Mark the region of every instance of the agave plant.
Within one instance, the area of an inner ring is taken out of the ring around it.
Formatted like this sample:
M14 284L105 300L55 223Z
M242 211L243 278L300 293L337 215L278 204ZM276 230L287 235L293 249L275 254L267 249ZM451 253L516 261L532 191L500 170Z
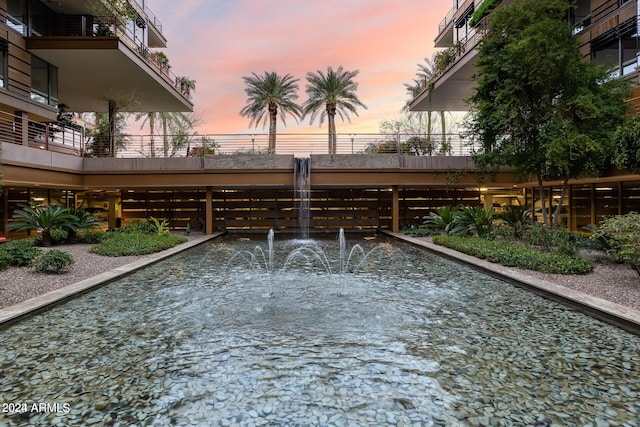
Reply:
M477 234L478 237L486 238L491 235L494 216L494 210L492 207L487 210L480 206L475 207L466 207L455 214L450 230L450 234L464 235Z
M15 221L9 224L9 231L40 231L42 236L42 246L51 246L51 232L54 230L76 230L76 217L70 213L68 208L55 205L44 207L32 207L28 205L22 205L21 209L14 212L12 217Z

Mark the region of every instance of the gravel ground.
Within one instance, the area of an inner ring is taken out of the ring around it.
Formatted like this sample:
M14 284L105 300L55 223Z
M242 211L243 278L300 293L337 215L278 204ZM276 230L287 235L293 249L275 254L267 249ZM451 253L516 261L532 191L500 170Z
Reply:
M25 268L10 268L0 273L0 308L8 306L110 270L142 258L144 256L110 257L101 256L88 252L91 245L77 244L73 245L56 246L56 248L69 252L76 261L72 270L60 275L50 275L37 273ZM513 269L519 272L629 307L640 310L640 277L632 268L614 263L605 257L592 254L587 254L594 262L595 267L593 272L587 275L559 275L542 273L526 270Z

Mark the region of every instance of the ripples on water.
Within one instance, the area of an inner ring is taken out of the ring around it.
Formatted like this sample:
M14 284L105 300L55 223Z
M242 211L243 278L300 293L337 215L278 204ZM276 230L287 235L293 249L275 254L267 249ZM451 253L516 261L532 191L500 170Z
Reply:
M543 425L551 423L580 426L598 421L637 422L640 409L639 338L493 278L404 244L390 243L381 238L359 242L369 256L356 273L330 274L315 255L299 256L282 268L288 255L305 241L275 241L273 273L233 255L242 250L254 254L256 245L268 250L261 239L238 242L233 236L183 253L0 332L4 351L0 354L1 394L4 402L36 402L69 403L69 413L0 414L0 425L84 425L90 423L156 425L350 425L382 424L453 425ZM326 255L332 271L341 271L335 239L313 243Z

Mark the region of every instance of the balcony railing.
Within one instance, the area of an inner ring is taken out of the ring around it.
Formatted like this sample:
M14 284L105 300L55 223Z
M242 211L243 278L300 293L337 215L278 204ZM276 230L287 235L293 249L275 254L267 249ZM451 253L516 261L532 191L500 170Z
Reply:
M91 37L106 36L117 37L133 52L154 68L161 77L185 97L190 98L189 89L182 84L182 79L173 73L167 65L157 60L155 52L151 51L141 36L136 30L135 23L131 22L128 24L119 17L107 16L68 15L53 22L49 36ZM31 36L43 36L32 31Z
M116 150L115 157L123 158L176 157L237 154L252 155L269 154L269 138L268 133L254 134L223 134L161 135L126 135L115 139L123 142ZM432 133L429 137L425 133L417 134L400 133L396 134L368 133L337 133L337 154L372 154L391 153L421 156L462 156L471 154L475 148L473 143L457 134ZM46 123L24 120L20 117L8 113L0 112L0 142L9 143L78 156L109 155L109 147L99 147L101 142L108 145L111 139L107 136L97 139L85 134L83 125L65 126L59 123ZM272 154L303 156L328 153L328 133L278 133L276 140L276 149Z
M70 127L57 123L44 123L28 120L24 122L16 116L6 113L0 112L0 141L3 143L9 143L27 146L40 149L74 155L81 155L84 153L86 140L85 134L81 126Z
M444 19L443 19L439 25L439 33L437 34L441 34L444 31L446 27L452 23L454 15L457 9L454 6L447 14Z

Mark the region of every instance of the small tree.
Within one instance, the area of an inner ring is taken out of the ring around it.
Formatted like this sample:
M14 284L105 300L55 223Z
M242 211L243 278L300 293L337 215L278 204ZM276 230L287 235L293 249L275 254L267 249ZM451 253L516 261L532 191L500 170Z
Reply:
M107 113L96 113L96 124L94 128L87 131L88 142L85 147L85 156L92 157L113 157L116 151L111 149L113 140L111 133L111 129ZM126 115L122 113L117 113L115 124L117 128L115 140L116 149L121 149L125 147L129 140L128 135L124 133L126 126Z
M627 168L636 173L640 173L640 116L635 115L631 118L627 119L627 121L617 129L614 135L614 143L615 147L612 160L615 165L621 168Z
M487 31L479 45L476 72L477 85L469 101L472 107L469 123L470 133L483 143L477 158L479 165L494 168L505 166L523 178L535 177L540 195L543 223L548 227L547 197L544 185L546 179L560 179L564 182L583 173L593 172L597 167L594 160L601 159L607 143L606 129L614 128L624 116L624 83L621 79L611 80L603 70L584 60L570 26L566 22L568 3L564 0L522 0L492 10ZM555 223L562 204L562 197L555 217Z
M636 271L640 276L640 214L636 213L630 213L630 214L611 217L601 222L599 226L595 228L593 237L605 240L609 247L611 252L615 254L616 258L629 263Z

